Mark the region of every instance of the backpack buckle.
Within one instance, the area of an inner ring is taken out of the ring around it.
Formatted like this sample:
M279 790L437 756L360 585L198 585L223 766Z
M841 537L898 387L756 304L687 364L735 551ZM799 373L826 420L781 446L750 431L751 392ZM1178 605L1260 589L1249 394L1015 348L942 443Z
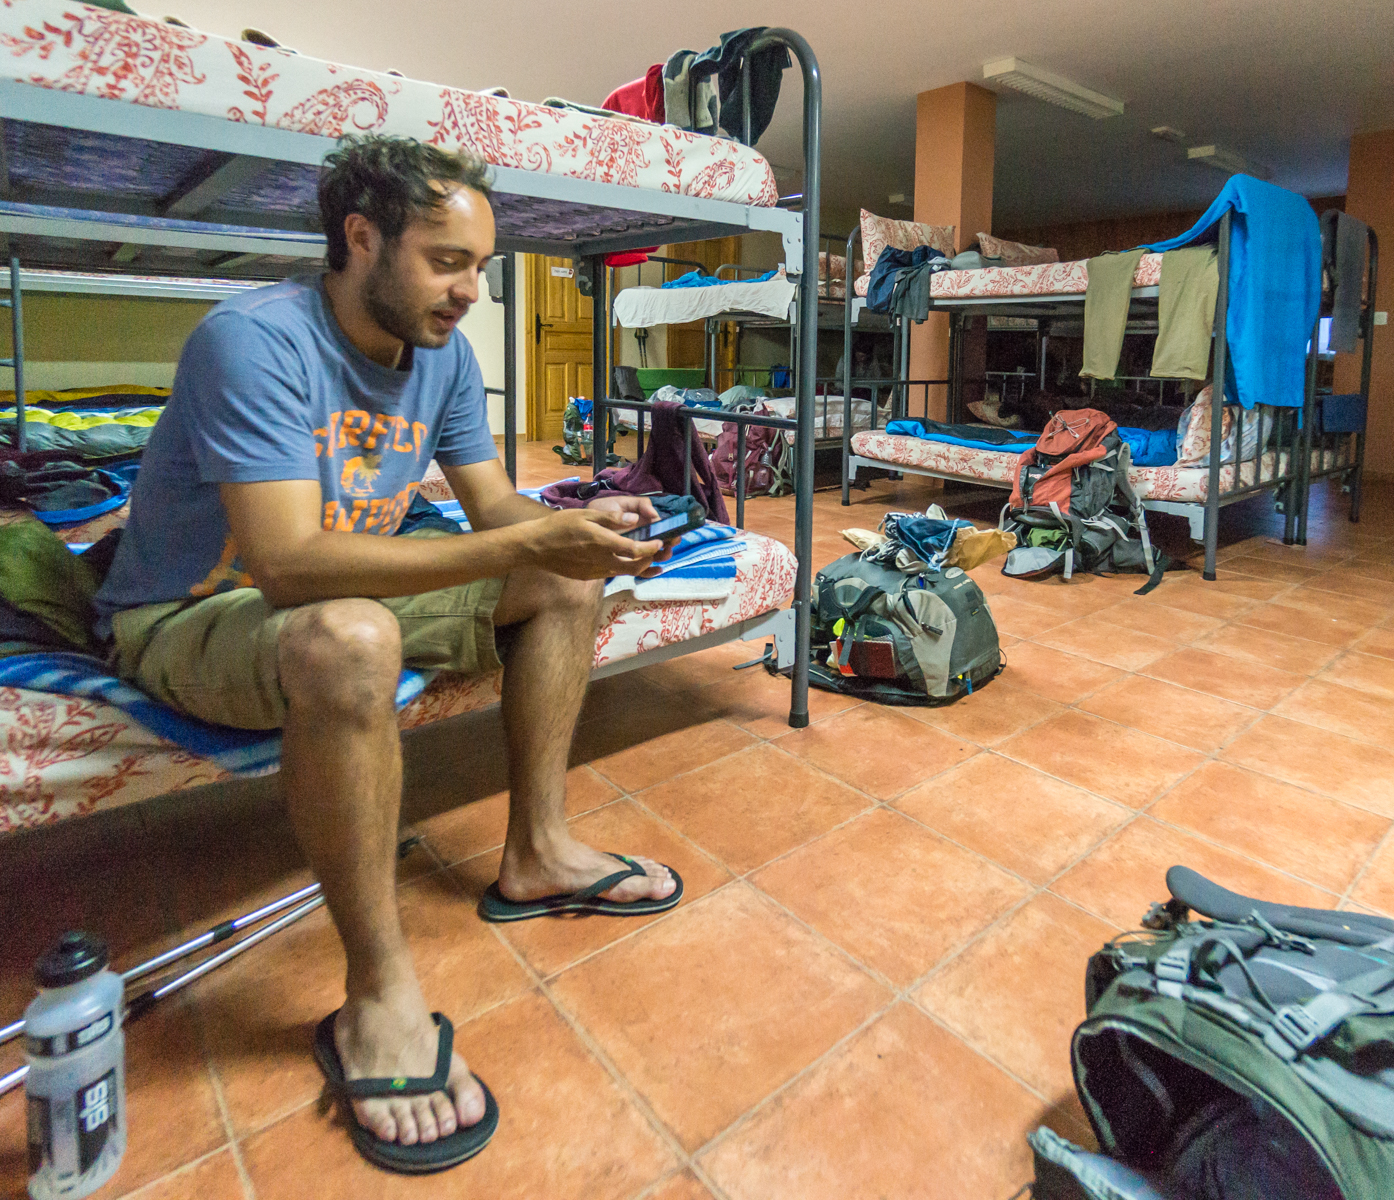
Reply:
M1335 992L1323 992L1305 1004L1284 1006L1275 1013L1265 1037L1265 1043L1283 1058L1290 1059L1305 1052L1314 1044L1327 1036L1350 1015L1362 1006L1352 998Z
M1187 944L1178 944L1163 954L1155 963L1154 972L1157 978L1172 983L1185 984L1190 981L1192 947Z

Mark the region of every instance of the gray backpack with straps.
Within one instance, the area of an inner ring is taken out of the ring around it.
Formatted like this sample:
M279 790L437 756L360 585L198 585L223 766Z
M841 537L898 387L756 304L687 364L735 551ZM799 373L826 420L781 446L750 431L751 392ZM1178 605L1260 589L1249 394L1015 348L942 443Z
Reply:
M948 703L992 680L1003 668L997 631L986 600L978 585L961 569L906 571L849 553L818 572L813 585L813 642L820 651L811 667L810 682L819 687L892 704L921 705Z
M1036 1200L1140 1200L1154 1196L1187 1200L1385 1200L1394 1195L1394 921L1356 913L1286 907L1231 894L1184 867L1173 867L1166 878L1173 899L1149 913L1146 933L1120 936L1091 959L1086 980L1087 1019L1074 1034L1072 1055L1076 1087L1106 1160L1079 1151L1045 1129L1031 1135L1038 1162Z

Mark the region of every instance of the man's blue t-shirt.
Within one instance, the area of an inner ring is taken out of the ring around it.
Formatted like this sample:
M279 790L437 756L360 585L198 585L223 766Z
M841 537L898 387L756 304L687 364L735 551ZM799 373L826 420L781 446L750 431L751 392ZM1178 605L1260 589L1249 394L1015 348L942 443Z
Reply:
M115 610L253 586L230 535L219 491L221 483L318 479L324 529L386 535L394 534L433 457L444 465L463 465L495 458L480 367L467 341L457 331L443 349L406 348L396 370L371 361L347 339L330 309L320 277L306 277L255 290L218 304L193 331L182 352L169 402L146 446L132 497L129 521L95 603L104 624Z

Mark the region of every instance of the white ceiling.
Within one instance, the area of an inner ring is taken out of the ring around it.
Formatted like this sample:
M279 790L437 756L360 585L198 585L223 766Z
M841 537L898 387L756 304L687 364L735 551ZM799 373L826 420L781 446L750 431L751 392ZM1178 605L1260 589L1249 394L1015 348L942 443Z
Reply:
M1274 181L1314 197L1344 192L1349 137L1354 130L1394 127L1394 3L1389 0L982 0L954 4L907 0L866 2L710 0L675 5L631 0L572 4L470 0L299 0L170 0L179 16L204 32L235 36L244 25L261 28L306 54L467 88L502 85L524 100L557 95L592 103L680 47L705 48L726 30L757 23L788 25L806 36L821 61L824 89L824 211L843 213L861 204L889 212L888 193L913 193L915 94L961 80L980 81L983 62L1012 54L1126 102L1126 115L1098 122L1006 91L999 100L994 225L998 227L1201 207L1220 189L1224 175L1185 160L1184 149L1153 140L1148 129L1163 123L1185 130L1188 144L1218 143L1272 169ZM761 146L783 181L799 178L799 86L797 68L787 73L779 111Z

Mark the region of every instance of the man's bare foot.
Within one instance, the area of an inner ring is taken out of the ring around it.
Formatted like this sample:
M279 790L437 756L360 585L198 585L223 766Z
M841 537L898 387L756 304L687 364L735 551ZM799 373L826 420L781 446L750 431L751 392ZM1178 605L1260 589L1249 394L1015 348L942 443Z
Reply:
M519 851L506 844L499 876L499 891L509 901L522 902L557 894L577 891L621 869L622 865L612 856L593 849L568 837L564 843L552 846L548 851ZM603 899L619 902L664 899L673 893L676 883L666 867L648 858L632 856L634 862L643 867L647 875L630 877L600 895Z
M348 999L335 1021L334 1040L347 1079L431 1076L435 1070L440 1031L430 1016L418 987L402 985L388 997ZM354 1100L352 1106L358 1122L385 1141L407 1145L433 1142L480 1121L485 1113L484 1095L459 1054L453 1054L448 1086L454 1098L445 1092L397 1099Z

